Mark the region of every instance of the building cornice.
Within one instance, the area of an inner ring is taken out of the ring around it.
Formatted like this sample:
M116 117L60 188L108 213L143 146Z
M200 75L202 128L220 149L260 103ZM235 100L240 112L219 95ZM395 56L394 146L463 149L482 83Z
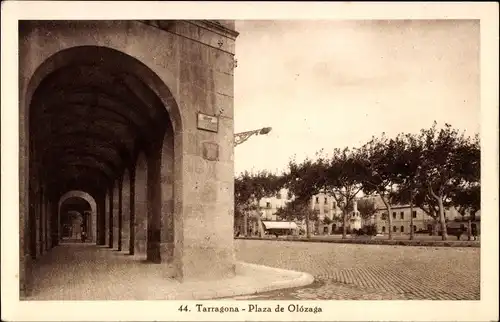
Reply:
M226 27L216 20L193 20L189 21L200 26L202 26L212 31L220 34L221 33L225 36L234 40L240 34L236 30L230 29Z

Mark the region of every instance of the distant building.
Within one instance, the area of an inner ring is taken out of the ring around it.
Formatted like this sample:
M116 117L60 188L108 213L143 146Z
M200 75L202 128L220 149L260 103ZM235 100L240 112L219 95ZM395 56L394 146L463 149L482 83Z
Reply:
M395 234L409 234L411 230L411 216L413 216L413 231L423 233L430 233L435 229L440 229L434 219L425 213L422 209L415 207L411 210L409 205L392 205L391 209L392 225L389 227L386 208L380 196L374 195L356 198L354 202L354 209L350 214L347 220L349 230L355 229L359 229L368 224L376 224L378 233L383 234L387 234L390 230ZM325 193L319 193L311 198L310 207L318 212L318 221L310 220L310 233L325 234L341 233L343 224L341 208L337 204L333 196ZM261 199L259 203L260 207L260 215L261 221L280 221L276 214L279 208L285 207L293 198L289 193L287 189L282 189L274 196ZM376 213L370 218L363 220L360 213L357 208L357 200L372 199L375 203ZM450 225L467 226L467 222L461 221L462 217L454 207L445 209L445 215ZM300 231L305 232L306 228L305 220L295 221ZM250 230L256 235L258 232L257 222L255 222L249 225ZM480 210L476 215L477 220L471 224L479 231Z
M392 205L390 214L387 213L387 209L380 196L373 196L363 197L375 201L376 212L371 221L371 222L376 224L378 232L384 234L389 232L389 230L397 234L409 234L411 231L411 217L413 217L413 232L430 233L435 229L441 229L437 226L438 222L418 207L414 206L412 210L410 205ZM445 209L445 217L449 223L454 222L460 222L463 218L453 206ZM479 230L479 225L478 225L480 216L477 216L477 220L473 223ZM392 216L392 225L389 227L388 215ZM466 223L461 224L466 228Z

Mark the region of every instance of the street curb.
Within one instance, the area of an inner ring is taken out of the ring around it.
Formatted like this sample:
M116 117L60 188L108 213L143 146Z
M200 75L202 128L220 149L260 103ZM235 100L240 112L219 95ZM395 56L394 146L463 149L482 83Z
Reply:
M226 280L225 288L207 290L199 292L192 292L192 300L221 299L245 295L251 295L275 290L299 287L309 285L314 282L314 277L308 273L282 269L243 262L235 262L235 271L237 276L254 276L253 285L231 285L231 279ZM267 277L271 276L275 277L271 283L268 279L260 280L261 275Z
M258 240L282 242L301 242L324 243L349 244L379 245L396 246L409 246L432 247L465 247L480 248L480 242L476 241L422 241L414 240L416 241L404 240L374 240L352 239L339 240L325 239L311 239L285 238L277 238L279 239L271 238L247 237L236 237L233 239L250 240Z

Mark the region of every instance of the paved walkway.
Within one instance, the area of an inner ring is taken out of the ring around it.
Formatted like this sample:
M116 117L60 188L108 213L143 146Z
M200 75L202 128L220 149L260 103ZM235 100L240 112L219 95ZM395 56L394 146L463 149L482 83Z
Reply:
M315 277L317 283L303 288L272 292L256 296L236 297L240 299L325 299L352 300L356 299L373 300L393 299L438 300L480 300L480 248L419 247L376 245L339 244L249 240L236 240L237 258L242 261L307 272Z
M33 294L27 300L178 300L209 299L261 292L310 284L314 280L311 275L298 272L243 263L236 263L236 276L231 278L207 281L191 281L180 283L173 278L174 267L166 263L154 264L145 262L144 257L132 256L106 247L80 243L59 245L34 263L34 287Z
M235 240L237 259L245 262L285 269L306 272L316 277L315 283L308 286L244 296L237 294L248 294L270 290L269 285L279 289L277 284L288 279L288 287L308 284L289 282L297 277L286 276L286 271L274 270L263 270L257 266L247 266L247 272L233 279L213 282L182 284L172 278L173 268L167 264L147 264L139 258L104 247L78 243L58 246L35 263L35 292L30 299L49 300L103 300L107 299L120 300L213 298L218 297L241 299L292 299L384 300L388 299L449 300L478 300L480 296L480 248L416 247L376 245L362 245L250 240Z

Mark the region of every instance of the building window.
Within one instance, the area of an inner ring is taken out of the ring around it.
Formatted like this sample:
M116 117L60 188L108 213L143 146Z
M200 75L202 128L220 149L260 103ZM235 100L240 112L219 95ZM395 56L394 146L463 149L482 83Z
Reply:
M393 219L396 219L396 212L393 212Z
M401 226L400 229L401 233L404 233L404 226Z
M404 211L403 211L401 212L400 213L400 219L402 219L403 221L404 217Z
M393 226L393 232L397 232L397 227L395 226Z
M413 218L416 218L417 216L417 212L415 211L414 210L412 214Z
M384 225L382 228L382 232L385 233L386 228Z
M319 203L319 197L316 197L316 203Z
M267 202L266 205L267 208L271 208L271 203L269 202Z
M328 201L327 197L324 197L324 203L327 204L328 202Z
M413 231L416 232L417 231L417 227L415 224L413 227Z

